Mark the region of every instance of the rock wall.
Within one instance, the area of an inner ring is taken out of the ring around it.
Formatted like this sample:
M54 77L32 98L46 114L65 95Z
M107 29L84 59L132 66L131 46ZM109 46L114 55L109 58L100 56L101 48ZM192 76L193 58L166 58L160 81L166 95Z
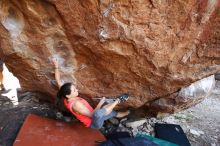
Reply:
M65 78L70 81L74 79L73 71L75 66L76 62L74 58L75 54L69 41L66 35L61 18L54 7L50 4L46 2L37 0L35 1L30 0L28 1L24 0L18 1L2 0L0 3L0 19L1 23L0 27L1 37L1 57L5 62L7 66L19 79L23 89L34 91L42 92L51 95L55 95L55 90L51 86L51 81L54 80L53 69L53 65L50 60L54 57L58 58L60 63L62 67L62 71L66 73L63 78Z
M214 74L220 70L220 55L219 51L220 43L220 0L193 0L189 1L175 0L147 0L131 1L123 0L119 1L109 0L100 1L94 0L89 0L85 1L77 0L1 0L0 3L0 36L1 52L0 54L10 69L19 79L23 88L29 90L33 90L55 96L55 90L50 83L54 80L53 73L53 67L50 62L51 58L55 57L59 59L61 66L62 75L65 81L75 81L81 93L90 97L103 96L114 96L127 91L131 96L130 101L123 105L125 107L130 106L136 108L140 107L151 101L161 98L166 99L171 95L178 92L182 87L185 87L198 80L208 76Z

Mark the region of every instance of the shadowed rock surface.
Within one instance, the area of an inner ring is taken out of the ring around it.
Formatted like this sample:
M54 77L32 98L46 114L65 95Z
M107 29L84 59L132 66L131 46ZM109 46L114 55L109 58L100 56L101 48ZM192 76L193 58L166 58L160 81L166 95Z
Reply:
M31 91L35 91L50 95L51 99L45 99L53 101L55 96L55 90L50 83L54 80L53 67L50 61L53 57L58 58L61 68L63 80L76 82L80 92L92 98L98 96L115 96L121 93L128 92L131 96L130 100L122 106L136 108L148 105L148 103L159 99L166 100L175 94L178 99L180 89L188 86L192 83L220 71L219 49L220 33L220 0L188 1L156 1L152 0L138 1L108 1L48 0L0 0L0 43L1 47L0 56L5 62L9 69L18 77L23 89ZM176 102L172 106L180 110L189 106L193 105L189 99L189 102Z

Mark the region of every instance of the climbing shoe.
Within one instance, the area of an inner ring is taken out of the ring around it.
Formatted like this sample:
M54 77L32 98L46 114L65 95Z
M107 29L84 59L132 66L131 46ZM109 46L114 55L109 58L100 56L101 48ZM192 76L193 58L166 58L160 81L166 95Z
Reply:
M123 93L125 94L122 94L118 96L117 95L117 100L118 98L120 102L124 102L128 100L129 99L129 95L127 93Z

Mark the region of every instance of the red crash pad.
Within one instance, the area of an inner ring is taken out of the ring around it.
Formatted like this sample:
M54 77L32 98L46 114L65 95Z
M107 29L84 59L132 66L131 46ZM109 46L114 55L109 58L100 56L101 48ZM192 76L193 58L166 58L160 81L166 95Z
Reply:
M104 141L105 137L97 130L89 128L83 127L85 126L78 122L70 123L62 122L55 120L39 116L31 114L29 114L24 123L18 134L13 146L94 146L98 144L94 141Z

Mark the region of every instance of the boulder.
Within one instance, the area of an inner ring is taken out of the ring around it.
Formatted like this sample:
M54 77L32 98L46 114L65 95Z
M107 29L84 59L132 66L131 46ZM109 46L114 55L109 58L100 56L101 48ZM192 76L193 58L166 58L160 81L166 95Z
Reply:
M215 84L215 79L214 75L208 77L198 81L194 83L187 87L183 87L178 93L173 93L173 94L163 98L160 98L152 102L151 103L149 107L153 112L158 114L158 118L159 117L167 116L166 113L174 113L190 107L200 102L212 93L213 88L214 90Z
M138 1L104 1L90 0L86 1L68 0L21 0L17 1L9 0L0 0L0 56L14 75L18 77L23 90L42 92L45 96L43 98L49 100L54 101L57 89L53 87L51 83L54 79L54 69L51 63L52 58L58 58L61 68L60 67L62 78L65 82L75 82L81 94L91 98L105 96L114 96L129 92L131 99L120 107L124 108L129 107L136 108L140 107L160 99L166 98L176 92L174 97L178 99L178 91L194 82L216 73L220 71L220 55L219 51L220 29L220 1L214 0L196 1L198 0L184 1L180 0L174 1L158 1L154 0ZM176 103L171 100L169 102L174 108Z

